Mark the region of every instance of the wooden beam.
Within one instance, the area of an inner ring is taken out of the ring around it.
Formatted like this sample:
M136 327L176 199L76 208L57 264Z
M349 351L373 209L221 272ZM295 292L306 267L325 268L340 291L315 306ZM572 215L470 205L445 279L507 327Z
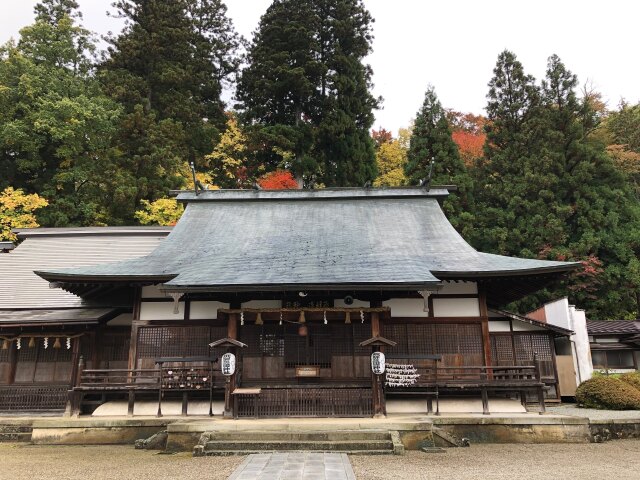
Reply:
M488 319L488 312L486 300L486 292L483 285L479 290L479 305L481 320L482 334L483 340L484 358L485 366L492 366L491 350L491 346L489 330Z

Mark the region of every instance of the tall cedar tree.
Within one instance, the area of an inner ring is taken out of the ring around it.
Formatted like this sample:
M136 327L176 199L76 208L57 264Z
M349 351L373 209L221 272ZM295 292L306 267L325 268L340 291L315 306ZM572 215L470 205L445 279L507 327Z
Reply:
M240 41L226 15L226 6L218 0L177 0L169 2L157 0L118 0L114 5L119 16L126 19L125 28L119 36L109 39L108 55L100 66L100 78L107 92L124 106L125 114L120 125L117 145L120 155L117 187L114 192L114 212L121 212L117 219L121 222L131 222L143 199L151 201L166 195L168 190L180 186L183 181L180 171L185 161L200 164L203 157L212 151L225 125L224 104L220 98L223 85L237 69L238 61L235 54Z
M312 0L278 0L273 3L262 17L248 53L248 66L243 70L238 83L237 96L242 112L241 118L251 139L250 144L259 146L253 149L256 159L250 175L257 176L259 165L271 171L279 167L288 168L302 182L303 175L315 174L318 169L317 161L311 156L314 140L314 130L320 116L318 88L324 67L319 60L319 45L317 39L317 22ZM291 160L287 163L282 152L290 152Z
M0 99L0 188L11 186L41 195L49 200L49 205L38 212L39 223L46 226L92 225L107 222L109 217L105 207L109 202L107 184L110 179L112 154L111 143L120 112L119 107L102 93L91 71L94 47L92 35L77 23L81 18L74 0L44 0L35 7L35 23L22 29L18 44L9 43L2 47L0 55L0 82L4 92Z
M554 55L549 59L547 78L539 89L532 77L526 74L513 53L506 51L500 54L490 85L485 158L478 168L478 227L472 243L477 247L490 252L536 258L583 261L584 266L566 286L543 292L522 302L517 308L524 310L552 297L567 294L593 317L608 318L627 315L635 309L632 295L619 288L623 281L625 265L633 258L633 244L627 232L637 230L637 209L630 191L623 178L606 155L602 145L591 141L583 129L594 122L587 102L580 102L575 95L577 80Z
M409 143L408 160L405 166L405 173L408 179L408 183L415 185L428 176L432 159L436 162L433 169L432 184L455 184L458 188L458 192L450 196L443 204L443 208L453 226L466 234L468 229L472 229L472 182L471 177L464 163L460 157L457 146L452 138L452 133L446 113L437 97L434 88L430 87L426 92L423 103L416 116Z
M303 176L309 185L318 182L330 186L362 185L376 176L375 153L369 130L373 122L373 111L379 103L370 93L372 71L363 61L371 49L371 25L373 21L361 0L275 0L263 16L248 55L249 65L243 72L237 89L243 121L252 127L253 144L261 146L259 154L270 169L280 166L290 169L301 183Z

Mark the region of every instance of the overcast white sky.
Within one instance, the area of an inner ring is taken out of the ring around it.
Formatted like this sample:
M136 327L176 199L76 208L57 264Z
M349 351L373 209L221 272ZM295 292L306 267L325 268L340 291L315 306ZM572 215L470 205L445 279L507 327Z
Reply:
M505 47L515 52L527 71L539 79L544 76L547 57L554 53L558 54L570 70L577 74L581 83L590 80L597 91L602 92L610 107L615 107L622 97L633 103L640 100L640 62L638 28L640 16L640 3L635 0L538 0L534 2L511 0L459 0L455 1L399 0L364 0L375 19L373 53L369 59L374 71L375 94L384 97L384 109L376 113L375 127L381 126L393 131L408 124L419 107L428 84L433 84L444 106L466 112L483 113L487 88L497 56ZM16 36L21 27L32 22L34 0L0 0L0 43ZM239 32L249 38L271 0L226 0L229 12ZM120 29L121 22L105 15L113 0L79 0L84 17L84 26L101 34Z

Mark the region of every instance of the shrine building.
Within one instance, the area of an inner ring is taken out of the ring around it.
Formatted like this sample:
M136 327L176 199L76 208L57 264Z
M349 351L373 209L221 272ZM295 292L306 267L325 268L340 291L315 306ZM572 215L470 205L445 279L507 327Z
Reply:
M33 408L24 402L26 387L60 385L67 413L88 413L111 400L127 400L130 415L138 402L156 402L162 415L162 402L181 401L183 413L190 414L192 400L209 401L209 413L237 417L337 416L380 416L403 405L423 405L421 413L437 413L439 400L448 396L480 397L486 414L491 397L518 398L524 403L559 400L561 394L556 362L556 346L572 332L503 311L504 306L542 288L576 268L578 264L509 257L479 252L472 248L450 224L439 205L449 193L446 186L372 189L346 188L283 191L223 190L180 193L177 198L187 207L174 229L156 229L147 237L144 229L133 229L118 243L112 243L113 261L91 262L91 247L84 261L27 263L54 294L75 301L73 308L44 303L30 307L9 308L0 304L0 340L8 347L0 351L0 388L14 396L14 410ZM51 355L54 343L65 359L38 371L38 356ZM19 253L32 239L10 253L0 254L0 264ZM98 239L87 232L85 242Z

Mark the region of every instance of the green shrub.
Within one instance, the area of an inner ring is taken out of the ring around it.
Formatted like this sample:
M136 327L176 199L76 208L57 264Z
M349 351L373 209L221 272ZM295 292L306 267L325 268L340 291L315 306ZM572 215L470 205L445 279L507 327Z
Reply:
M624 382L640 391L640 372L631 372L629 373L621 374L619 378Z
M618 378L599 376L601 377L595 377L580 384L576 391L576 399L579 405L584 407L615 410L640 409L640 391Z

